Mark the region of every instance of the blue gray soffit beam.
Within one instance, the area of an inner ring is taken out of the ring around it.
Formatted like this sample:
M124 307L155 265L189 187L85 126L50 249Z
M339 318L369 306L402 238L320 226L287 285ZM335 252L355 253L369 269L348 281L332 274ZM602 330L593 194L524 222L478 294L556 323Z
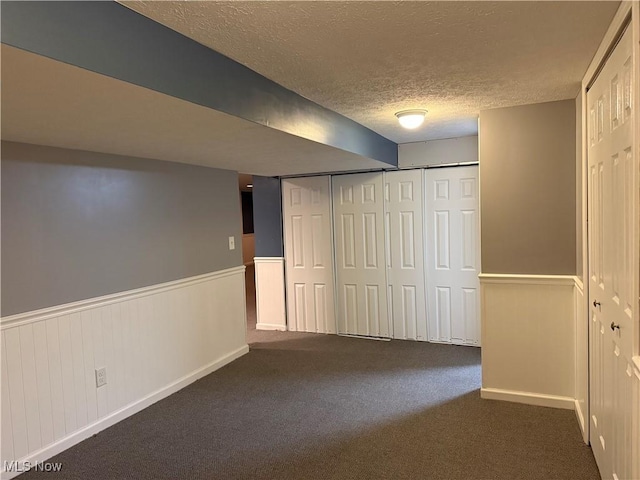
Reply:
M291 134L389 164L397 167L397 145L362 125L306 99L227 57L196 42L115 2L91 1L1 1L1 38L3 43L213 109Z

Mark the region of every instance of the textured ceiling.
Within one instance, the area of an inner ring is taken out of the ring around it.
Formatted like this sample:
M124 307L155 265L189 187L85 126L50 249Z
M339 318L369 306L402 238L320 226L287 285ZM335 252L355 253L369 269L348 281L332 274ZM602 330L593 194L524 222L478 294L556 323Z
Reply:
M2 64L2 139L21 142L195 164L269 176L335 171L381 169L388 165L228 115L166 95L2 44L1 50Z
M324 106L348 117L399 143L476 134L478 112L483 109L550 101L576 97L582 77L618 6L618 2L303 2L257 1L208 2L196 1L127 1L121 3L247 66L282 85ZM401 130L394 117L396 110L425 107L430 112L423 127L415 131Z

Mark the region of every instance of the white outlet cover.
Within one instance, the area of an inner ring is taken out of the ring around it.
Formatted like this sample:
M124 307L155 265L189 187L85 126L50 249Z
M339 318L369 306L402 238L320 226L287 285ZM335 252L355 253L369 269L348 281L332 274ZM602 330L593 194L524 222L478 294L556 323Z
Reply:
M106 385L107 381L106 372L106 366L95 370L96 383L96 387L100 387L104 385Z
M235 248L235 237L233 236L229 236L229 250L234 250Z

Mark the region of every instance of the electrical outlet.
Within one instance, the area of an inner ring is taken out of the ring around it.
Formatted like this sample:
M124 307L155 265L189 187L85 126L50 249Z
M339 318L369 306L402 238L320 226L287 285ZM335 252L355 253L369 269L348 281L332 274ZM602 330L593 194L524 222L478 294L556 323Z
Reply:
M103 368L96 369L95 372L96 382L96 386L97 388L107 384L106 367L101 367Z
M229 236L229 250L234 250L235 248L235 237L233 236Z

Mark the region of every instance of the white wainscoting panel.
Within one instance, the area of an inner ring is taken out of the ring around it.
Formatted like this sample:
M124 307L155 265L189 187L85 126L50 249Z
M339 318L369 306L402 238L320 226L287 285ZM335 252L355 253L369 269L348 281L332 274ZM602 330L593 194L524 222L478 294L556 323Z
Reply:
M154 286L3 318L1 322L2 428L1 461L4 469L5 461L41 462L169 395L248 352L246 341L246 316L244 266ZM107 384L96 389L95 370L104 367L107 371ZM2 479L11 478L18 474L2 471Z
M575 409L575 333L574 298L575 276L512 275L480 274L482 302L482 398L498 398L532 404Z
M589 350L588 352L589 342L588 334L589 328L589 320L586 308L586 300L584 292L583 282L576 276L575 281L574 295L575 303L574 308L575 318L575 409L577 417L585 443L589 442L589 377L588 362Z
M285 282L284 257L254 257L255 270L256 300L256 309L257 323L256 328L259 330L278 330L283 331L287 330L286 304L285 301Z

